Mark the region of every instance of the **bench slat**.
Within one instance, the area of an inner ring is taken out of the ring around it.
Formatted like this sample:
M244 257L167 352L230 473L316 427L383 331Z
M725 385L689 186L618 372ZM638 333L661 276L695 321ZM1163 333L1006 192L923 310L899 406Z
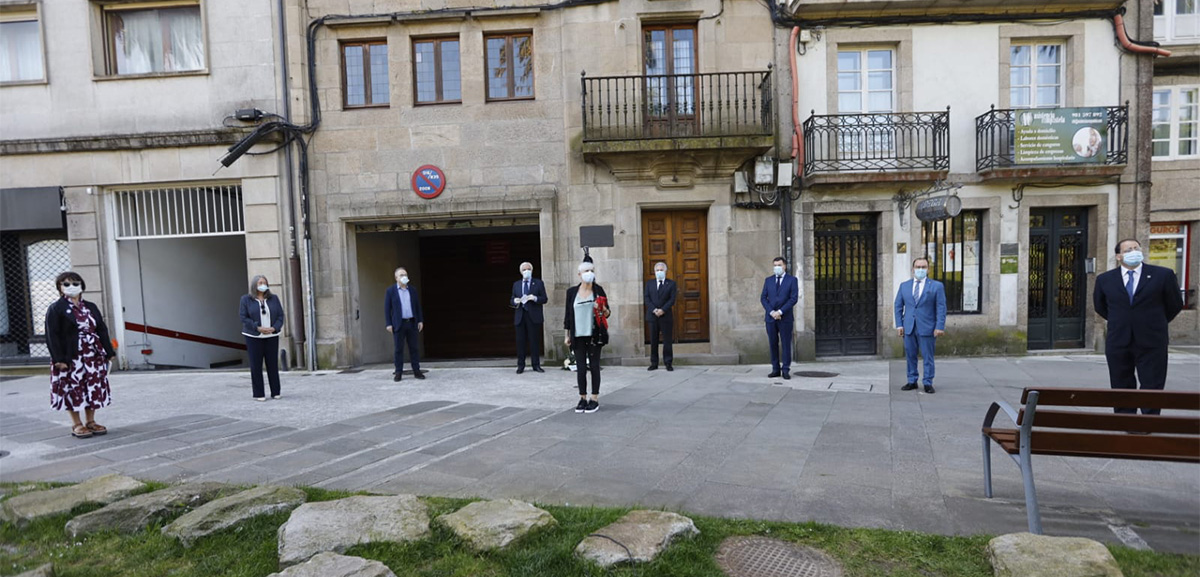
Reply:
M1051 410L1043 410L1039 408L1036 412L1034 424L1035 429L1040 427L1117 431L1138 431L1154 433L1164 433L1186 435L1200 435L1200 417L1168 415L1140 415ZM1022 408L1018 416L1017 425L1023 424L1026 413Z
M1128 407L1189 410L1200 411L1200 393L1171 391L1118 389L1060 388L1027 387L1022 391L1021 404L1026 405L1030 391L1039 391L1038 406L1117 407Z
M1032 454L1168 461L1200 463L1200 437L1193 437L1158 435L1139 435L1096 433L1077 433L1050 431L1036 431L1031 437L1031 450ZM983 429L983 433L997 442L1009 454L1019 454L1019 431L1015 429L1004 429L988 427Z

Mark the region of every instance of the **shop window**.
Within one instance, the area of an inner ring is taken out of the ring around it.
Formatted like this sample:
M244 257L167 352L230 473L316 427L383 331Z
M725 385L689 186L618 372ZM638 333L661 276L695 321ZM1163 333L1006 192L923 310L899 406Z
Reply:
M485 73L487 101L526 99L534 98L533 46L531 33L518 33L516 34L490 35L485 37L486 66Z
M1188 295L1188 225L1180 223L1152 223L1151 230L1147 262L1173 270L1180 284L1181 295L1188 308L1193 308L1195 304L1195 294Z
M350 41L341 43L343 82L343 108L386 107L390 102L388 68L388 48L386 40L371 40L369 41Z
M413 60L415 96L415 104L452 103L461 103L460 44L458 38L417 40L413 42Z
M206 68L206 54L200 5L198 1L175 2L104 4L101 8L105 47L105 71L107 75L136 75L158 73L175 73L201 71Z
M922 224L923 246L916 253L929 260L930 277L942 282L945 288L948 313L976 314L981 312L982 282L982 233L983 211L964 211L955 218L937 222L926 222Z
M42 40L38 12L35 6L22 6L12 8L0 7L0 83L35 82L45 79Z

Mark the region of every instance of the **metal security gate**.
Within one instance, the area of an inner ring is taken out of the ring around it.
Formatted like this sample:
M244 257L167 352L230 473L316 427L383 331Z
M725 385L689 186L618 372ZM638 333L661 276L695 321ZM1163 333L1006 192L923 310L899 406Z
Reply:
M0 360L6 363L49 361L49 351L46 345L45 324L45 311L59 296L54 282L57 275L70 269L70 254L65 231L49 233L0 233L0 256L2 256L3 272L0 276L0 291L3 295L0 305Z
M1041 349L1083 348L1084 334L1087 303L1085 263L1087 248L1086 208L1055 208L1050 209L1033 209L1030 214L1028 266L1029 270L1027 348L1032 350Z
M816 356L872 355L876 353L877 333L877 236L875 215L819 215L814 217L814 261L816 341Z

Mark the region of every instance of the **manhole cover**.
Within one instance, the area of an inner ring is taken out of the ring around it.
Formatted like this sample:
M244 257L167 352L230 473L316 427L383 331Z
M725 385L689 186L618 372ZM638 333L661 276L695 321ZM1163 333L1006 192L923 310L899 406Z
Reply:
M841 577L842 571L838 563L819 550L765 537L731 537L722 542L716 555L717 563L729 577Z
M829 378L838 376L838 373L818 371L798 371L791 374L796 376L814 378Z

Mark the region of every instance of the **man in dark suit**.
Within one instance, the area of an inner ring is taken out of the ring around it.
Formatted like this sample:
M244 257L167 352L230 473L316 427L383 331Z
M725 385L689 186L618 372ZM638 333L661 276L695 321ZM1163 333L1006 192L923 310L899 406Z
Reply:
M404 357L403 351L406 342L408 347L410 363L415 377L420 380L425 378L419 367L418 336L423 329L423 316L417 293L409 284L410 280L404 266L395 270L396 283L387 289L385 297L385 315L387 331L392 334L394 343L394 372L393 381L400 382Z
M925 258L918 258L913 261L913 278L901 284L894 301L894 318L898 335L903 338L907 364L907 382L900 390L907 391L916 389L919 376L917 358L919 352L924 364L923 391L928 394L935 394L933 383L935 375L934 355L936 339L944 334L947 311L947 306L944 285L936 280L928 279L929 261Z
M1136 389L1140 380L1141 389L1162 390L1165 386L1168 364L1168 324L1179 314L1183 305L1177 277L1171 269L1143 263L1143 256L1140 243L1132 238L1120 241L1115 248L1117 267L1101 274L1096 278L1093 299L1095 311L1108 322L1105 353L1110 377L1110 386L1115 389ZM1136 408L1115 408L1116 413L1137 413ZM1160 410L1142 408L1143 414L1159 414Z
M518 360L516 374L522 374L525 369L526 350L528 349L533 372L545 373L540 364L539 347L539 337L542 333L544 320L543 306L548 300L543 281L532 277L532 263L524 262L518 267L523 278L513 283L511 304L514 308L514 324L515 328Z
M773 260L773 276L766 277L760 299L765 312L765 320L770 350L772 371L767 378L781 377L786 380L790 379L790 369L794 320L793 309L798 301L798 279L786 272L787 261L781 256Z
M658 346L661 332L663 344L662 357L667 371L673 371L673 306L676 300L677 286L674 281L666 278L667 266L665 262L659 262L654 265L655 279L646 281L644 289L644 300L646 311L646 320L649 324L650 338L650 371L657 370L659 362Z

